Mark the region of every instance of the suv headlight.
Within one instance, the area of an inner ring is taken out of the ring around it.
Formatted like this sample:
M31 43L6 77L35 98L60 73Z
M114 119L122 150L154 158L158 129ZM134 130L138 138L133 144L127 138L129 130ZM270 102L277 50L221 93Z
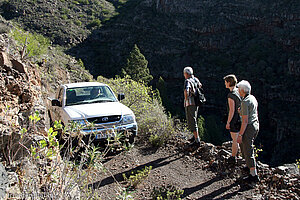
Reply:
M81 126L85 126L86 124L86 122L82 119L80 120L73 120L73 122Z
M123 124L128 124L135 123L135 116L132 114L128 115L124 115L123 118L122 122L123 120Z

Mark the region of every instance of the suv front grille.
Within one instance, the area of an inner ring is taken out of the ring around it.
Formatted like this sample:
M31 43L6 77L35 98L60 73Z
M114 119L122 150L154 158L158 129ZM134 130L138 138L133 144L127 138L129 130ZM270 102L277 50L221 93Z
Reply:
M87 120L88 122L98 124L107 123L116 122L120 121L121 117L120 115L116 115L112 116L105 116L101 117L89 118Z

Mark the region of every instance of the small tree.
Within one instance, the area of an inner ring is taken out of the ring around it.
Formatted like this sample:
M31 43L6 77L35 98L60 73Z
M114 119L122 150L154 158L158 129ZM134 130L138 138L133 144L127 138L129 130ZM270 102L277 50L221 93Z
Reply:
M153 78L153 77L150 73L148 66L148 62L145 57L140 51L137 45L135 44L128 58L127 59L127 63L124 69L122 69L122 72L124 76L129 75L131 78L132 79L138 82L143 82L146 84L148 84Z

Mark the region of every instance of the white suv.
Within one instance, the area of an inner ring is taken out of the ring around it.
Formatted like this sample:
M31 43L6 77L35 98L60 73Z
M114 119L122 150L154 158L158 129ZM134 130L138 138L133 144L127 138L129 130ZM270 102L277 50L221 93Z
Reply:
M119 102L121 100L125 98L124 94L119 94L117 99L109 86L98 82L83 82L79 83L74 83L61 85L55 99L50 99L51 101L50 117L52 121L59 120L65 125L72 121L78 123L83 127L82 132L86 134L91 132L95 133L95 140L101 140L110 137L114 137L116 132L121 131L131 132L133 136L130 140L132 140L137 134L138 127L135 118L135 116L131 109ZM93 123L93 126L88 126L89 123Z

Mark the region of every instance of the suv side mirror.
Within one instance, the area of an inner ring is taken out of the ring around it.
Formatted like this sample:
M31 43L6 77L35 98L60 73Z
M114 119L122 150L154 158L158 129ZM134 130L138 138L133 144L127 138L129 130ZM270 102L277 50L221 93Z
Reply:
M61 104L59 100L57 99L52 99L51 102L52 106L56 106L61 107Z
M125 99L125 97L124 93L120 93L119 95L118 93L118 100L120 101L124 99Z

